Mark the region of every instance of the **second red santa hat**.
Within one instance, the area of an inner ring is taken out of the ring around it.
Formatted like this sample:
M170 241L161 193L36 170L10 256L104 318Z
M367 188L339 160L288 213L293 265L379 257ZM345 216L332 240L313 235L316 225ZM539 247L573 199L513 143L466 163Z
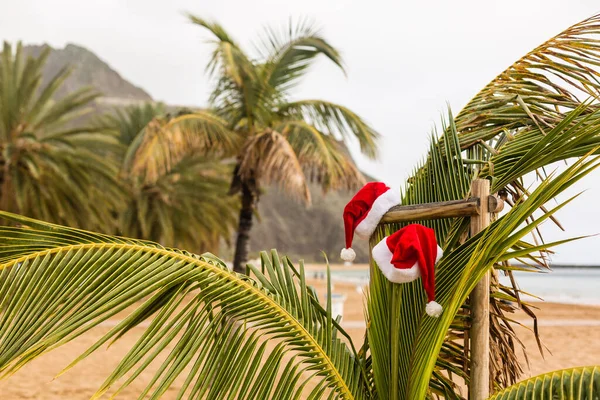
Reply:
M387 279L394 283L405 283L413 281L421 277L423 287L429 300L426 306L426 314L437 318L442 312L442 306L435 301L435 265L444 253L437 243L434 230L419 224L411 224L401 229L380 241L372 250L372 256L380 270Z

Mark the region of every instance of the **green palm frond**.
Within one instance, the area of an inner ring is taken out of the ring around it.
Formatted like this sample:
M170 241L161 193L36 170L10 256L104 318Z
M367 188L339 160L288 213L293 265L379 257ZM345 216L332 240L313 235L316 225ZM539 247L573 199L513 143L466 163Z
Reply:
M229 242L236 224L235 215L239 209L238 200L227 196L232 166L216 158L233 142L226 135L234 136L216 116L200 112L190 114L182 112L175 117L163 116L163 106L146 105L132 106L103 117L95 126L106 136L119 139L120 147L113 160L120 170L119 175L128 194L118 214L116 231L123 235L156 241L164 245L217 251L222 241ZM212 156L206 156L210 149L214 149Z
M92 135L85 136L88 128L75 124L74 119L89 111L88 107L98 94L90 89L82 89L57 99L56 94L71 72L68 67L61 70L42 88L43 69L50 50L46 48L39 57L25 59L21 43L17 44L14 54L11 45L4 43L0 64L0 145L3 149L0 159L0 206L4 209L55 222L84 228L110 231L114 230L114 221L111 217L121 206L124 194L116 178L116 169L109 161L92 153L89 149L95 146L100 148L105 142ZM84 140L88 146L77 146Z
M174 165L185 157L196 156L232 156L241 146L241 139L238 134L228 129L227 122L209 112L198 111L191 113L183 113L173 118L165 117L157 117L150 121L137 135L129 145L123 161L123 171L134 176L141 176L145 182L151 183L172 169Z
M344 71L342 58L338 51L321 36L314 23L309 20L302 20L295 24L290 20L288 25L279 32L272 28L266 27L265 36L258 47L261 51L264 62L261 69L261 74L269 87L277 91L287 92L298 84L299 79L304 76L310 66L318 55L324 56Z
M517 134L501 146L496 153L491 155L489 162L482 165L480 176L494 176L492 191L495 191L513 183L518 178L559 161L582 156L592 151L596 152L600 143L600 110L584 103L564 116L563 120L558 123L552 128L542 132L538 127Z
M227 195L232 167L222 162L202 157L189 157L181 160L167 172L161 175L152 183L140 184L134 179L128 179L130 186L130 196L119 216L119 230L121 234L132 237L143 238L159 242L167 246L218 251L221 240L228 242L237 224L238 199Z
M50 102L51 106L47 108L48 104L44 104L45 107L39 110L38 114L31 113L31 122L30 129L39 132L40 136L55 135L64 132L65 126L77 118L81 117L88 114L92 111L91 102L98 97L99 94L89 88L82 88L55 101ZM67 128L67 132L74 133L74 128Z
M179 375L185 378L178 397L245 399L267 398L292 399L304 393L311 398L365 399L369 393L365 383L366 372L354 350L345 343L345 333L331 316L331 295L325 307L320 305L315 292L306 286L302 263L299 273L287 259L280 260L275 251L269 256L263 253L261 269L249 266L255 278L233 273L219 260L208 254L201 256L162 247L156 244L61 227L2 212L0 216L26 228L0 228L0 242L10 245L0 249L0 370L6 377L37 357L75 338L121 311L134 310L66 369L83 359L104 344L117 338L147 318L150 325L98 391L98 396L122 382L115 395L146 369L151 361L163 356L153 378L139 397L159 398Z
M442 121L442 130L447 133L440 140L435 132L432 136L430 148L427 158L422 166L418 166L415 173L409 180L405 188L402 204L418 204L443 201L459 200L465 198L469 191L471 182L476 176L477 170L464 162L463 155L460 148L456 129L451 111L448 115L448 122ZM446 249L448 240L453 241L457 240L456 236L449 235L453 226L457 221L445 219L427 221L426 224L435 230L439 242L446 245L442 246Z
M282 133L286 138L294 150L308 180L312 182L317 182L326 190L344 189L349 190L357 189L365 184L365 178L356 166L345 146L331 135L327 135L319 131L312 125L302 120L285 121L276 126L275 130Z
M207 70L210 75L216 78L216 86L211 95L210 102L215 104L220 116L227 118L233 128L243 119L250 119L250 127L257 121L263 120L261 115L267 113L264 102L261 102L264 85L257 72L256 67L251 59L232 38L220 24L192 15L188 15L191 22L208 30L217 39L213 42L215 46L210 60L207 66Z
M379 134L361 118L353 112L344 106L321 100L303 100L279 105L278 111L281 119L304 120L312 124L319 130L346 140L350 139L354 139L358 140L362 152L370 158L376 158L377 154L377 148L376 144Z
M600 84L600 44L596 39L600 32L600 15L596 15L567 29L530 52L512 65L495 78L470 101L456 117L456 125L460 135L461 148L475 146L479 140L488 140L504 133L526 128L535 127L544 131L550 129L562 121L565 113L577 109L582 102L590 98L598 99Z
M239 86L243 86L243 80L246 75L253 76L254 70L249 59L243 52L240 47L218 22L206 20L200 17L188 14L188 17L191 22L204 28L214 35L215 39L216 48L210 63L208 65L208 69L211 74L217 71L225 72L229 78Z
M116 178L118 170L112 165L93 153L81 149L75 150L65 146L40 147L37 141L31 141L31 147L22 149L12 168L3 175L2 196L2 209L19 211L49 221L56 221L65 224L110 232L114 230L114 223L110 214L121 209L125 195L124 190Z
M124 109L118 109L113 113L108 113L102 116L96 123L95 128L98 130L118 138L119 142L126 146L131 145L140 132L155 118L166 114L165 106L161 103L155 104L149 102L139 106L140 105L129 106Z
M528 198L512 209L504 216L491 224L489 228L456 247L438 263L436 274L436 300L444 307L444 312L439 319L428 318L424 313L425 295L419 282L393 286L383 276L375 266L371 264L371 276L369 306L369 340L373 362L373 370L380 398L399 399L423 398L432 390L450 398L457 396L449 390L453 383L434 371L447 368L438 357L443 344L459 310L463 305L468 295L481 277L495 265L522 253L511 253L511 249L526 235L571 200L558 205L527 225L523 225L535 211L597 167L600 160L596 159L589 160L581 159L556 177L550 177L539 185ZM523 253L546 249L563 242L558 242L527 249ZM380 241L388 229L379 229L372 240ZM432 385L428 378L433 375L438 384ZM391 349L387 355L385 349Z
M2 124L0 124L0 136L7 140L25 131L34 132L40 137L59 133L65 129L71 121L91 111L87 106L99 96L98 92L89 87L82 88L59 99L55 99L55 94L69 76L72 70L68 67L63 68L56 73L42 89L43 68L49 55L50 48L46 48L37 58L24 58L22 43L18 42L13 56L12 46L8 43L4 42L0 67L0 78L2 82L0 90L0 108L2 116Z
M600 366L592 366L573 368L550 372L524 380L491 396L489 400L518 400L551 399L595 400L600 399Z

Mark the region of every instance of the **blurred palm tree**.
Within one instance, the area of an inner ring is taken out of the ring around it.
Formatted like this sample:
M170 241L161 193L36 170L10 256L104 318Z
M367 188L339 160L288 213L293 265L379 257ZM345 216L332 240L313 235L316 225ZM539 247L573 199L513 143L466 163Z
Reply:
M167 246L208 249L217 253L221 240L229 240L235 227L238 200L226 197L229 184L228 179L233 165L210 157L184 152L175 157L174 150L167 154L163 150L178 142L178 135L182 132L180 126L188 113L182 112L176 117L167 114L162 104L148 104L128 107L102 117L98 129L108 136L115 138L119 145L109 152L120 169L120 178L127 189L128 197L117 219L119 234L159 242Z
M260 53L257 58L250 57L226 31L221 25L191 15L189 20L212 33L214 50L206 69L215 82L210 98L210 110L189 115L186 122L189 128L204 135L204 124L212 124L215 129L217 121L223 121L220 139L209 141L214 147L206 146L207 141L197 142L197 138L182 135L179 147L172 144L167 150L177 153L215 152L214 144L226 138L226 150L220 153L235 160L229 194L241 194L241 207L239 215L234 261L234 269L241 272L249 252L249 236L262 186L277 183L287 195L310 204L309 181L319 183L324 190L354 189L364 184L364 178L355 165L346 147L348 140L357 140L363 153L372 159L377 155L376 140L379 134L356 114L343 106L322 100L291 101L292 90L300 81L318 55L323 55L343 71L342 59L338 51L327 42L312 25L306 22L292 24L280 33L268 28L264 38L256 46ZM166 159L175 157L169 154Z
M37 218L72 226L109 231L113 229L110 213L118 209L123 194L116 180L115 167L86 148L99 145L95 138L78 125L76 119L90 111L89 105L99 94L90 88L83 88L59 99L53 98L70 73L69 67L61 70L42 88L42 72L50 49L45 49L38 58L24 58L22 44L18 43L14 52L10 44L5 42L1 53L0 69L0 208ZM76 142L88 144L86 146L75 146Z

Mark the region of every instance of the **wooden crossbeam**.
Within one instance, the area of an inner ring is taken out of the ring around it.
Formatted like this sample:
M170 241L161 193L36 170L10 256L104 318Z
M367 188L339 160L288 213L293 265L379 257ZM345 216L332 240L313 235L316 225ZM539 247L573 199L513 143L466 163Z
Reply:
M408 222L420 220L427 220L445 218L464 217L468 216L479 215L480 209L480 200L476 197L465 200L461 200L451 201L392 207L381 219L381 223L391 223Z

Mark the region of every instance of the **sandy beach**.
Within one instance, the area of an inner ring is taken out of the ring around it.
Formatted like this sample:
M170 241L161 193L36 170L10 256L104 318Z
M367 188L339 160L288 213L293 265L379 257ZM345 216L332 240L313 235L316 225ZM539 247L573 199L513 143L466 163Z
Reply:
M11 377L0 381L0 399L18 399L54 400L63 399L87 399L95 392L135 341L143 332L144 328L137 328L108 348L104 347L63 375L54 380L56 374L90 346L113 326L116 321L111 320L74 341L47 354L31 363ZM540 308L537 313L540 321L541 338L549 350L543 358L539 353L532 333L525 328L517 328L522 339L529 350L530 367L525 367L527 376L567 367L596 364L600 363L600 307L570 305L547 303L537 303ZM362 343L364 334L363 305L363 296L353 283L335 282L334 292L346 295L343 322L358 348ZM135 399L152 375L151 371L146 373L117 397L120 399ZM309 282L315 286L321 296L324 292L324 280L313 280ZM177 384L162 398L169 399L174 398L177 393ZM521 321L528 321L526 316L517 314L515 318Z
M537 302L533 305L540 308L535 311L538 318L541 341L548 348L543 357L538 350L534 335L530 329L532 325L532 320L522 312L515 312L514 318L526 326L516 328L519 336L527 348L530 365L525 367L526 376L534 376L541 373L569 367L600 364L600 306L591 306L567 304ZM359 294L355 285L350 283L335 283L333 292L346 295L346 301L344 305L344 317L346 328L355 343L362 343L364 332L364 327L353 327L358 325L357 321L363 322L363 295ZM325 285L322 281L312 282L319 292L324 294Z

